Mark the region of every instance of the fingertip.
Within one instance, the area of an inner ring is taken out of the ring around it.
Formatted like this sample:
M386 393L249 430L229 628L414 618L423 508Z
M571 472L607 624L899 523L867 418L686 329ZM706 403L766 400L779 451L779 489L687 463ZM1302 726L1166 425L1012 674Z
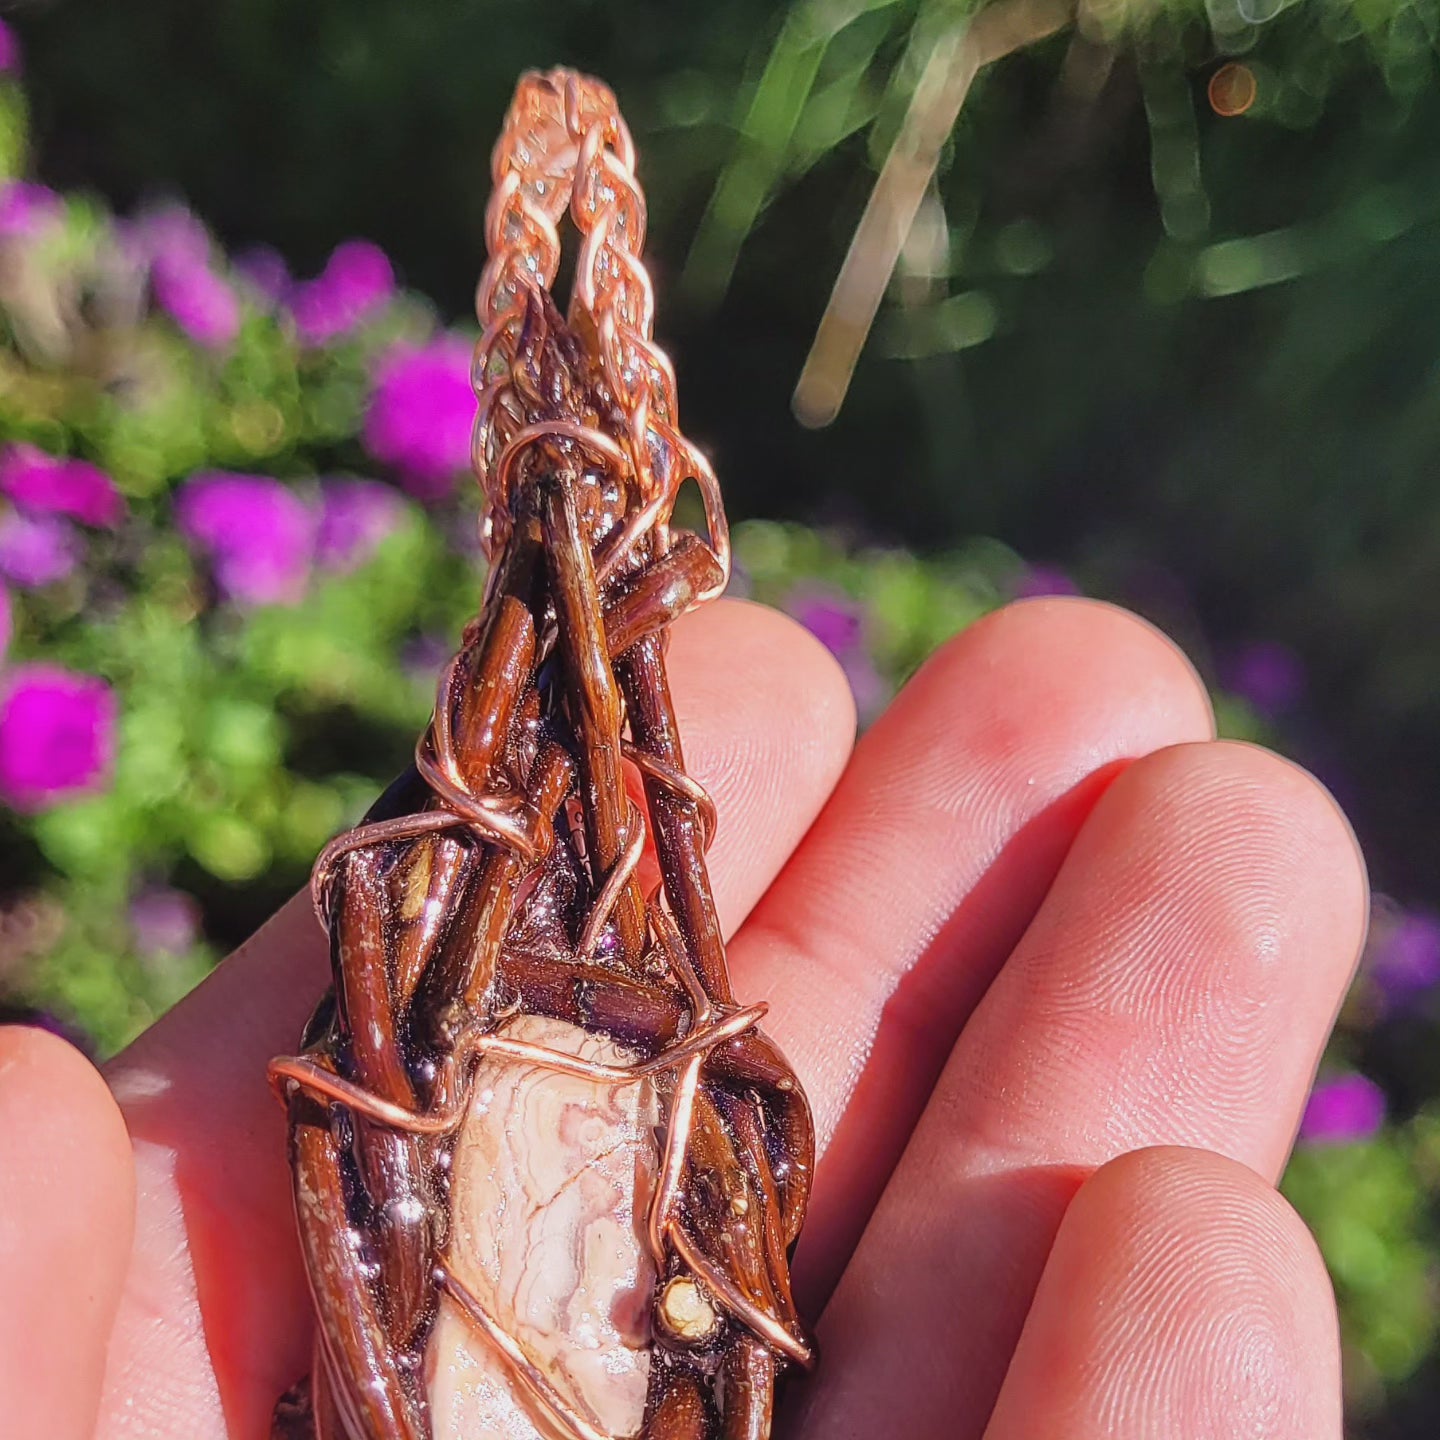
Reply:
M1029 1440L1062 1433L1076 1440L1135 1440L1159 1434L1262 1434L1280 1440L1337 1440L1341 1430L1338 1331L1331 1288L1315 1244L1299 1217L1261 1176L1232 1160L1201 1150L1167 1147L1133 1152L1105 1164L1081 1187L1064 1217L987 1433L994 1440Z
M1232 760L1237 774L1244 776L1262 812L1272 808L1283 823L1288 823L1294 839L1296 863L1310 869L1328 897L1332 915L1342 934L1350 937L1357 964L1368 925L1370 893L1368 866L1353 824L1331 790L1311 771L1293 759L1252 741L1228 739L1214 742L1212 752Z
M1191 1146L1158 1144L1129 1151L1099 1166L1078 1189L1062 1223L1073 1231L1066 1243L1082 1245L1105 1229L1115 1244L1136 1249L1164 1250L1163 1238L1181 1231L1198 1242L1231 1244L1279 1278L1278 1290L1293 1294L1315 1281L1329 1295L1331 1286L1317 1243L1304 1221L1269 1180L1251 1167L1220 1152Z
M1187 854L1243 858L1244 872L1225 900L1235 908L1236 920L1257 936L1260 947L1279 953L1277 933L1288 928L1312 933L1332 962L1323 967L1327 1007L1342 995L1359 958L1369 915L1369 881L1363 855L1351 824L1330 792L1303 766L1259 744L1230 739L1171 745L1144 758L1123 775L1097 811L1097 831L1113 820L1134 825L1138 834L1153 834L1168 826L1177 874ZM1296 956L1309 953L1297 945Z
M133 1158L124 1118L99 1070L72 1043L36 1025L0 1025L0 1126L11 1142L41 1138L59 1162L72 1150L83 1154L87 1164L106 1175L127 1178L133 1175Z
M1037 597L1015 601L984 617L950 642L962 655L978 652L993 662L1017 669L1016 681L1032 699L1069 690L1077 703L1103 704L1111 695L1121 702L1115 716L1127 729L1142 726L1145 739L1156 733L1164 745L1182 738L1201 740L1213 738L1217 728L1208 690L1191 660L1168 635L1137 613L1109 602L1086 597ZM1155 745L1143 744L1131 753L1143 753Z
M1201 1337L1219 1331L1217 1347L1232 1343L1237 1361L1271 1396L1256 1399L1276 1411L1289 1407L1313 1417L1298 1433L1317 1437L1327 1433L1302 1392L1314 1392L1337 1411L1341 1387L1338 1332L1333 1287L1316 1241L1302 1218L1271 1183L1250 1167L1214 1151L1182 1146L1155 1146L1131 1152L1104 1164L1078 1191L1056 1242L1096 1269L1090 1279L1119 1288L1150 1315ZM1182 1368L1187 1362L1183 1354L1170 1359L1156 1355L1151 1363Z
M1129 761L1173 744L1213 739L1216 724L1208 693L1189 659L1167 636L1133 613L1105 602L1073 597L1046 597L1014 602L979 619L943 644L918 671L863 742L873 749L883 745L897 766L915 768L929 759L938 780L951 770L972 784L978 775L988 779L988 789L966 796L966 804L1007 804L1015 788L1043 785L1046 796L1075 787L1108 767L1114 775Z
M673 628L667 666L678 695L683 690L690 724L704 724L706 712L726 711L745 699L747 684L766 702L765 715L777 720L799 711L812 749L833 767L838 754L842 763L856 731L856 707L851 687L837 658L812 632L784 612L750 600L726 598L683 617Z
M8 1434L57 1440L91 1434L103 1380L106 1350L129 1259L134 1219L134 1168L123 1119L99 1072L68 1042L33 1026L0 1027L0 1174L4 1179L0 1226L0 1404Z
M726 932L733 932L764 892L825 803L846 765L856 734L856 707L849 683L838 661L820 641L790 616L750 601L726 599L683 618L674 628L667 660L685 757L693 776L713 795L720 821L708 860L717 906Z

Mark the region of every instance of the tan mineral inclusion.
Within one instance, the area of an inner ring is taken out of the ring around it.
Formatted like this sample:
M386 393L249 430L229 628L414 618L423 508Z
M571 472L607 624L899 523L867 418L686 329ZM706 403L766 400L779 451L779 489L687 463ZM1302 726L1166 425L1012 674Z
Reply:
M682 1340L690 1342L707 1340L715 1334L720 1324L719 1316L694 1281L687 1276L676 1276L664 1288L658 1301L658 1314L663 1326Z
M658 1105L651 1082L615 1085L551 1071L521 1060L496 1055L482 1059L452 1160L452 1229L444 1260L449 1269L567 1402L603 1432L626 1437L641 1427L649 1378L649 1315L656 1275L644 1239L646 1210L656 1181ZM553 1431L491 1343L453 1300L443 1294L425 1355L434 1440L548 1440ZM499 1027L500 1034L610 1065L632 1063L634 1052L564 1021L524 1014Z

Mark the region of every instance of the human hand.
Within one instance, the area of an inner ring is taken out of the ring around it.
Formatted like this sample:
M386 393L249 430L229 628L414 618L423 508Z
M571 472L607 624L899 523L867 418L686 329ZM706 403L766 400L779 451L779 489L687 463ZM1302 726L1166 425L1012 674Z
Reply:
M802 1311L820 1317L821 1370L795 1392L776 1433L811 1440L900 1435L925 1440L1340 1439L1335 1305L1307 1231L1272 1188L1286 1157L1313 1070L1358 956L1367 911L1364 871L1345 820L1311 778L1263 750L1215 741L1207 696L1182 655L1141 621L1091 601L1030 601L978 622L935 656L852 752L853 709L839 668L798 626L759 607L724 601L677 624L669 663L691 773L714 794L722 821L710 861L738 996L770 1001L767 1025L809 1090L822 1152L795 1275ZM0 1412L13 1439L263 1437L276 1396L309 1367L310 1306L293 1231L282 1112L265 1085L266 1060L293 1045L329 974L325 942L301 896L105 1071L109 1089L79 1053L37 1030L0 1030Z

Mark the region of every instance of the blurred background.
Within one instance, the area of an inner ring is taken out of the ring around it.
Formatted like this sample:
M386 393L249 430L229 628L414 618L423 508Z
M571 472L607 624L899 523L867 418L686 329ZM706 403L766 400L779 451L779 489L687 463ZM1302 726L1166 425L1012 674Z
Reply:
M1015 595L1084 592L1129 604L1177 636L1213 687L1224 733L1263 740L1315 770L1353 816L1378 893L1366 960L1316 1088L1285 1187L1317 1232L1341 1295L1353 1434L1379 1440L1435 1435L1440 1418L1440 914L1440 2L1392 0L821 0L509 5L471 0L131 0L58 0L4 9L0 75L0 1003L109 1054L170 1004L305 878L314 853L402 766L478 590L467 368L491 143L519 71L564 61L613 83L641 150L662 334L679 368L687 431L715 457L738 528L738 587L790 609L840 655L867 718L938 642Z

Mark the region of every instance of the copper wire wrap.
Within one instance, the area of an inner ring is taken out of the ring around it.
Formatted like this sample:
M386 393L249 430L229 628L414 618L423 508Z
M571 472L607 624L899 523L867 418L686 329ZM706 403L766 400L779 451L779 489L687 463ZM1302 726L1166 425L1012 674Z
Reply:
M425 1399L416 1389L417 1358L441 1292L450 1297L538 1413L540 1431L574 1440L621 1440L574 1407L446 1265L437 1198L480 1060L508 1060L609 1085L653 1084L663 1113L657 1180L642 1219L659 1292L683 1275L727 1318L702 1345L668 1337L665 1361L652 1363L642 1440L756 1440L768 1434L776 1373L814 1360L789 1292L788 1257L805 1214L815 1141L796 1077L758 1027L766 1006L735 1002L703 858L716 829L715 804L685 768L663 664L665 630L679 615L724 591L730 543L717 483L707 460L680 433L671 364L652 339L654 292L640 257L647 217L630 136L607 86L571 71L523 76L493 157L487 262L477 290L475 469L483 488L482 542L490 564L482 612L440 678L432 720L416 746L412 776L364 822L328 844L313 867L313 907L331 939L335 989L317 1011L305 1053L272 1061L269 1077L289 1112L297 1215L319 1323L313 1381L277 1407L274 1435L332 1440L431 1440ZM533 1010L609 1036L639 1058L602 1065L502 1033L507 1019ZM567 318L550 301L567 211L582 240ZM676 497L687 480L698 484L707 534L671 530ZM651 848L661 879L642 894L638 877ZM355 1260L357 1232L374 1258L367 1271Z
M476 311L484 330L476 349L471 376L479 399L472 451L472 465L485 482L487 503L481 538L491 559L511 531L510 483L517 456L526 446L548 435L566 434L611 464L622 464L642 501L599 566L602 582L647 533L664 552L675 500L684 481L694 478L700 489L720 578L694 598L697 604L719 596L729 581L730 558L728 528L715 474L704 456L679 433L674 373L668 358L653 342L654 293L640 257L646 230L646 204L634 171L634 145L608 86L574 72L559 70L523 77L492 158L493 190L485 218L490 257L477 287ZM513 387L515 353L527 296L554 283L562 253L557 226L567 209L582 238L569 314L570 325L593 334L603 372L626 422L623 438L593 428L526 424Z

